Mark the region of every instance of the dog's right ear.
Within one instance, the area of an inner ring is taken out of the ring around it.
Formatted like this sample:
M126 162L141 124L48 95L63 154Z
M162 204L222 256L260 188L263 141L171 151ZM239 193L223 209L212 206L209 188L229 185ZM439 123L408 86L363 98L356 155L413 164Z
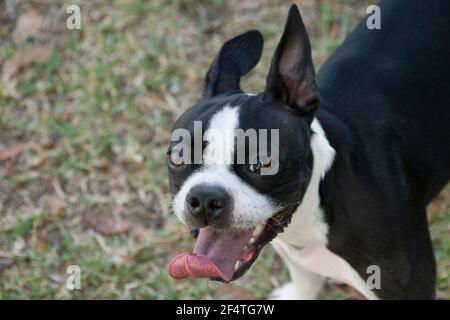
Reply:
M204 94L205 97L210 97L230 91L240 90L240 78L246 74L259 62L263 48L263 38L261 33L255 30L251 30L227 41L222 47L209 69L206 76Z
M317 85L315 79L315 73L311 53L311 47L308 35L304 24L296 5L292 5L290 9L284 31L279 44L275 52L266 82L267 84L265 93L274 100L281 101L302 115L312 118L319 105L319 95Z

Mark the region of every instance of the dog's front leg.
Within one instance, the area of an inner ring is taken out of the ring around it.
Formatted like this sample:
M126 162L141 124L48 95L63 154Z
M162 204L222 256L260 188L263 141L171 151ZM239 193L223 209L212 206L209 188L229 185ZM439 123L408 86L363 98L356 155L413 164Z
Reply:
M292 282L284 285L279 288L274 289L269 296L269 299L278 300L309 300L316 299L324 283L325 278L322 276L309 271L298 265L290 255L291 253L286 252L282 246L278 245L276 241L272 241L272 245L277 252L283 259L289 271Z

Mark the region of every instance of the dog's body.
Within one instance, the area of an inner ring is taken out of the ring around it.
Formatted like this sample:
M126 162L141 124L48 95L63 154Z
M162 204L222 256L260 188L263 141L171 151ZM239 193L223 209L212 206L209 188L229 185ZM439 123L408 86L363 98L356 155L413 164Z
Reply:
M434 294L435 266L426 220L426 206L446 184L450 176L450 43L444 39L450 34L450 3L435 1L385 1L380 4L382 16L382 30L368 30L364 20L323 67L317 77L321 96L321 107L316 115L336 153L333 163L320 185L320 196L328 230L328 248L351 264L363 279L370 275L366 267L377 264L381 271L381 290L374 290L380 298L432 298ZM292 224L287 231L297 232Z
M184 202L194 187L206 179L209 186L222 185L234 200L229 210L233 221L242 220L244 206L253 214L244 221L248 228L264 221L287 203L299 202L289 227L273 241L273 246L286 262L294 284L276 290L272 296L276 298L315 298L327 276L351 285L368 298L434 298L435 264L427 223L426 207L450 179L450 44L447 40L450 33L450 3L445 1L415 1L387 0L380 2L382 30L368 30L364 20L322 68L317 78L319 96L316 90L306 31L299 31L303 42L298 43L294 28L305 28L292 11L281 41L274 58L264 94L250 96L239 93L239 81L218 71L226 69L227 64L241 70L238 76L246 73L259 59L258 53L241 56L228 64L220 53L209 73L207 84L207 99L181 117L175 128L191 128L192 119L206 120L210 125L231 128L280 128L280 171L275 178L258 179L243 173L238 166L191 168L182 174L171 168L171 184L175 199L175 213L189 225L197 228L216 227L212 218L207 224L199 223L193 215L188 219ZM217 274L207 270L213 263L206 263L196 272L182 270L178 275L208 276ZM380 270L380 288L367 288L366 278ZM223 244L214 244L216 232L205 232L200 238L210 241L212 247L222 248ZM205 248L197 250L218 265L216 257ZM286 159L297 156L302 159L301 165L293 165ZM256 35L248 35L245 41L259 43ZM236 51L244 40L240 39L232 48ZM221 52L231 56L225 45ZM183 264L190 257L183 256ZM222 224L233 224L226 219ZM295 54L303 56L296 61ZM260 218L256 212L265 212ZM316 111L320 95L320 108Z

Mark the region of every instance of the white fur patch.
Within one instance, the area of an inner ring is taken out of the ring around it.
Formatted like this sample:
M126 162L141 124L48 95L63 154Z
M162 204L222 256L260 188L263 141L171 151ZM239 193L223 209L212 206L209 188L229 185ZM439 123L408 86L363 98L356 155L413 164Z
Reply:
M211 118L209 126L205 132L204 136L204 140L208 142L207 146L203 153L203 162L205 166L218 165L228 165L232 164L234 155L234 143L235 131L238 126L239 120L239 107L235 107L233 108L227 105L219 112Z
M327 239L328 227L323 218L323 213L320 207L319 186L321 180L327 171L331 166L333 162L335 154L335 150L330 145L320 124L317 119L314 119L311 125L314 132L311 138L311 147L314 159L311 179L301 203L294 214L291 223L284 233L280 234L278 238L287 243L291 243L303 247L320 244L327 244Z
M284 284L280 287L277 288L272 291L268 298L270 300L297 300L296 298L298 297L295 286L292 282Z
M203 153L203 160L204 166L200 171L193 174L185 181L180 190L174 198L173 207L175 214L181 221L185 222L185 199L190 190L195 186L201 184L208 184L222 187L230 194L234 201L233 216L236 228L247 228L252 227L267 220L273 213L279 209L272 203L268 197L262 195L245 183L234 173L230 171L230 165L234 157L235 147L234 143L235 131L239 124L239 107L234 107L226 106L211 118L208 128L205 133L205 139L209 142Z
M276 299L299 300L309 300L316 299L324 283L324 277L316 273L307 270L298 264L295 258L297 253L295 252L284 249L286 245L282 242L275 239L272 243L273 246L283 259L289 271L291 277L292 283L284 286L286 288L292 288L289 290L281 290L275 289L269 298Z
M377 300L378 299L374 292L369 289L366 283L350 265L349 263L322 245L304 248L305 249L298 250L283 242L275 239L274 242L276 250L284 255L289 256L289 260L298 266L299 272L304 269L319 275L337 280L353 287L368 299L373 300ZM296 283L294 278L293 278L295 286L301 289L302 283Z

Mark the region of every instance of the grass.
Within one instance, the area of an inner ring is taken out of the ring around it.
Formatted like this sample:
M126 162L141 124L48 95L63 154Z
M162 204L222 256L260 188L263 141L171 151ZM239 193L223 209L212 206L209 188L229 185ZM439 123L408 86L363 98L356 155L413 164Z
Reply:
M290 1L156 0L76 1L82 8L82 31L64 29L64 1L50 1L0 1L0 67L22 52L43 44L51 44L52 50L48 62L23 65L11 79L0 81L0 150L24 141L29 145L11 159L2 161L0 167L0 299L193 299L218 298L261 298L288 279L287 272L271 248L267 248L252 270L242 280L226 285L200 280L174 281L167 276L166 265L172 255L192 247L191 235L170 215L165 155L171 125L180 113L194 103L200 94L204 74L222 42L239 33L256 27L265 35L265 50L260 65L245 78L243 85L248 91L261 91L274 48L278 41ZM320 66L364 14L368 1L303 1L298 2L311 36L316 67ZM443 195L432 205L430 217L439 275L437 285L439 298L450 299L450 208L447 195ZM25 38L16 39L12 36L18 27L18 17L35 9L51 26ZM120 218L130 225L129 230L113 235L103 235L87 224L89 218L103 213ZM82 290L68 291L65 286L68 265L80 265ZM342 286L328 285L321 298L354 298L355 294ZM15 9L9 13L5 10L6 2Z

